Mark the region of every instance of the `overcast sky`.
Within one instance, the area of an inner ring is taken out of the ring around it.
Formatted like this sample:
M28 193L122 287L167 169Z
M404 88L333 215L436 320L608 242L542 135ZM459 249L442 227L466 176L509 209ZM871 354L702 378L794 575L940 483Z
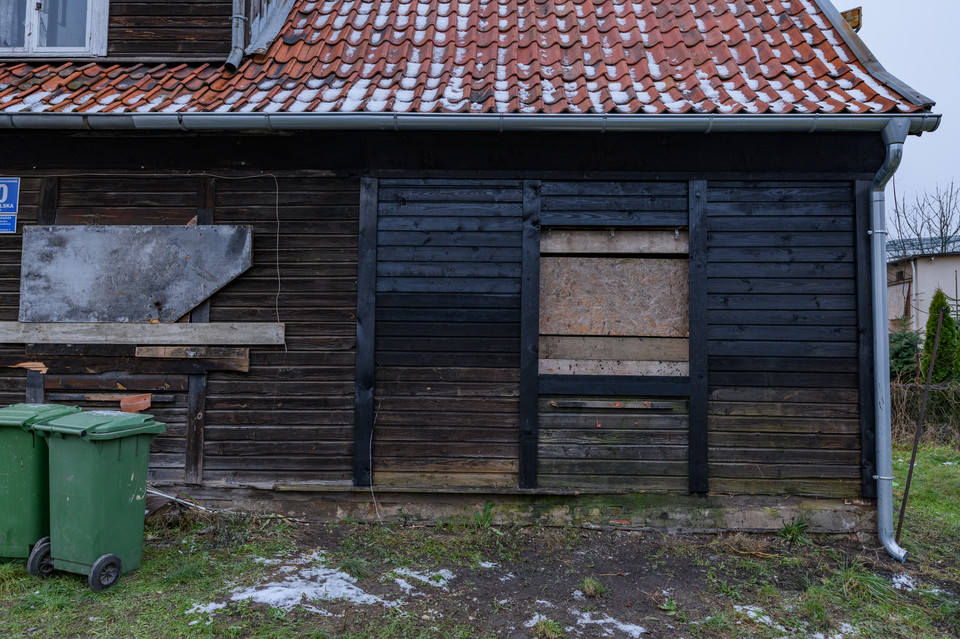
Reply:
M957 27L960 23L960 0L831 0L840 11L863 6L863 23L859 35L887 70L919 92L936 101L935 112L944 115L939 129L922 137L910 136L906 145L904 159L895 177L898 196L912 198L914 193L933 189L937 185L945 186L955 178L960 186L960 79L952 61L951 46L960 45ZM887 187L888 198L892 197L891 186Z

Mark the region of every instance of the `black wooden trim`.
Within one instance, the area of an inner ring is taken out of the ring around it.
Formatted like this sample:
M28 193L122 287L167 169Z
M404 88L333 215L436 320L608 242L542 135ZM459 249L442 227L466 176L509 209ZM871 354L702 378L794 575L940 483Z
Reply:
M59 192L59 177L53 176L41 178L38 206L38 211L37 224L43 226L52 225L56 225L56 216Z
M31 404L40 404L44 403L44 374L38 371L28 370L26 381L26 391L25 402Z
M207 378L206 373L190 374L188 381L187 418L185 436L185 454L184 481L188 484L202 484L205 434L205 409ZM214 178L206 177L201 178L199 189L199 206L197 210L197 224L202 225L214 224L215 184ZM208 298L190 312L190 323L208 323L210 319L210 302Z
M207 380L207 374L190 374L188 380L188 398L186 432L186 445L184 475L184 481L188 484L198 484L202 483L206 392Z
M523 225L521 291L521 340L519 416L520 427L519 488L537 488L538 448L538 381L539 305L540 193L540 183L536 181L524 182L523 199Z
M875 389L874 372L871 259L871 244L868 232L870 221L871 183L864 180L855 182L856 214L856 266L859 367L861 449L861 489L863 498L876 498L876 485L873 478L876 473Z
M653 376L580 375L551 375L539 375L539 394L544 395L620 396L635 397L689 397L690 393L689 377Z
M357 294L354 450L354 464L353 481L356 486L369 486L372 482L372 439L374 423L375 343L376 299L377 231L378 184L376 179L368 177L361 179L359 213L358 267Z
M708 347L707 328L707 230L705 216L707 193L707 180L691 180L689 187L689 380L690 387L689 442L689 491L696 493L708 492L708 440L707 415L708 411L707 360Z

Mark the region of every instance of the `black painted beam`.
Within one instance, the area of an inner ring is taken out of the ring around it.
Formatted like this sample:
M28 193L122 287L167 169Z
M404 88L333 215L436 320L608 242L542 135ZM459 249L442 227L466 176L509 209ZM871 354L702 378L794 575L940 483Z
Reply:
M539 306L540 200L540 183L536 181L524 182L523 199L523 232L521 282L521 342L519 415L520 429L519 488L537 488L538 447L538 378Z
M708 438L707 419L708 397L707 372L707 230L705 216L707 193L707 180L691 180L689 184L689 383L690 402L689 431L689 491L696 493L708 492Z
M353 483L358 486L369 486L372 482L372 441L374 421L375 347L377 236L377 220L378 184L376 178L361 179L359 223L356 339L355 409Z

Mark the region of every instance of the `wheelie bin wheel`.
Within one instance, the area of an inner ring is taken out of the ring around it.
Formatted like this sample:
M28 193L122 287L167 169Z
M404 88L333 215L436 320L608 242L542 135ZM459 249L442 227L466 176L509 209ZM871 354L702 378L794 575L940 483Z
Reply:
M95 561L90 570L88 577L88 584L91 589L98 592L110 588L118 582L121 575L122 569L121 559L117 556L112 554L105 554Z
M27 570L29 574L33 576L48 577L52 575L54 571L54 563L51 554L51 550L50 537L44 537L35 544L29 556L27 564Z

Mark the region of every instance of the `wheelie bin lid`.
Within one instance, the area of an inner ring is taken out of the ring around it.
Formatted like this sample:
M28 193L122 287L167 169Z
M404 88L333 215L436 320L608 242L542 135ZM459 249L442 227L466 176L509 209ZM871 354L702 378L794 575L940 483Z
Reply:
M77 413L81 410L79 407L53 404L28 404L22 403L0 408L0 427L12 427L30 431L34 425L42 421L56 418L73 413Z
M144 434L156 435L165 432L165 424L154 420L152 415L111 411L87 411L63 416L34 425L33 430L42 435L76 436L91 441L109 440Z

